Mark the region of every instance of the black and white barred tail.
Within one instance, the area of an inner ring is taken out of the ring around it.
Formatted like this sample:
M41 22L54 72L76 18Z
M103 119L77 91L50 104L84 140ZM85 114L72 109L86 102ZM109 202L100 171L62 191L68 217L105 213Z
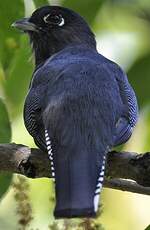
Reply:
M98 209L99 199L100 194L102 187L104 178L105 166L106 157L104 155L102 165L100 169L100 172L98 178L95 192L94 197L94 210L96 213Z
M50 160L51 168L51 173L53 178L55 178L55 173L54 162L52 149L51 142L47 129L45 129L45 138L48 154L48 156Z
M80 147L78 146L72 148L71 152L69 148L69 154L66 154L66 150L62 145L58 152L55 152L55 165L54 162L54 158L52 149L52 145L49 134L47 129L45 129L45 138L48 154L50 160L52 177L55 179L56 203L54 214L56 218L65 217L71 218L72 217L94 217L98 209L99 200L99 196L101 191L104 178L105 162L105 155L102 159L101 164L98 176L94 166L96 164L97 158L95 152L91 153L92 152L81 151ZM96 183L96 188L94 187Z

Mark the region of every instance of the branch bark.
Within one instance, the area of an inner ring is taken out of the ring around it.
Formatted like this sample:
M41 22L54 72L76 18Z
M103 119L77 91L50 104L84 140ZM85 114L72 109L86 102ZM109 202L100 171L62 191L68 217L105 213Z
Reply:
M150 152L142 154L138 154L133 152L117 152L113 151L108 154L104 187L137 193L148 195L150 195ZM11 144L0 144L0 172L5 172L16 173L24 175L31 178L49 177L50 179L51 175L49 160L47 153L40 151L42 150L32 148L32 149L26 146L18 144L13 143Z

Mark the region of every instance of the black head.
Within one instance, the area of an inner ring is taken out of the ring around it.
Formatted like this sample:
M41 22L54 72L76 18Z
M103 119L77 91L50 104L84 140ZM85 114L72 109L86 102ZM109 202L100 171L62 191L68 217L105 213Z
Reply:
M85 21L80 15L69 9L57 6L45 6L38 9L34 12L30 18L26 18L16 21L13 26L26 32L29 34L35 55L36 63L37 65L44 61L52 55L68 46L76 44L83 44L88 46L94 49L96 48L96 44L94 35Z

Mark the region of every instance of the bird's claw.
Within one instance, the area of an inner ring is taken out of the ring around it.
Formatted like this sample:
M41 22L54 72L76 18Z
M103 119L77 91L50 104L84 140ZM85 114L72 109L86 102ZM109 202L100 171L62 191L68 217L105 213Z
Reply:
M18 168L21 173L26 176L30 178L35 178L36 176L36 172L35 167L29 160L23 159L19 164Z

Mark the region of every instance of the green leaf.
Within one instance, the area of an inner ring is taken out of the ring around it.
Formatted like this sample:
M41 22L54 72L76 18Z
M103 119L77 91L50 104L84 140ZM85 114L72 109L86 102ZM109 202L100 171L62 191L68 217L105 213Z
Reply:
M9 119L7 110L4 104L0 98L0 143L6 143L10 142L11 138L11 128Z
M36 6L36 8L46 5L49 5L48 0L34 0L34 2Z
M22 0L13 0L13 4L10 3L10 0L6 0L4 1L0 1L0 11L1 9L0 18L0 60L2 63L2 64L5 69L9 66L9 63L13 55L14 51L18 44L19 33L16 33L15 29L11 28L11 24L16 20L24 16L24 5ZM12 9L10 10L6 10L6 6L8 6Z
M0 100L0 131L0 143L5 143L10 142L11 138L11 129L9 120L7 111L5 106L1 99ZM8 189L11 183L12 178L12 174L5 173L1 173L0 176L0 200L2 197Z
M150 225L145 229L146 230L150 230Z
M73 10L77 12L81 15L86 19L88 23L92 24L94 21L96 16L104 1L105 0L95 0L93 3L93 0L83 0L79 2L80 1L75 0L69 1L71 0L64 0L63 2L63 6L68 7L66 8L71 8Z
M1 173L0 176L0 200L2 197L7 191L11 183L12 179L12 174L6 173Z
M10 103L12 111L12 114L17 114L21 108L28 90L30 80L32 75L33 67L33 66L30 59L31 54L29 42L26 36L27 35L23 36L20 37L20 47L17 49L11 64L8 73L7 71L8 78L5 84L5 92L6 96Z
M149 90L150 82L150 54L149 54L145 56L136 61L133 66L132 66L128 72L128 74L129 80L133 87L136 93L138 99L139 105L143 107L145 105L150 103L150 94Z
M0 86L1 84L4 80L5 79L5 75L1 62L0 65Z

